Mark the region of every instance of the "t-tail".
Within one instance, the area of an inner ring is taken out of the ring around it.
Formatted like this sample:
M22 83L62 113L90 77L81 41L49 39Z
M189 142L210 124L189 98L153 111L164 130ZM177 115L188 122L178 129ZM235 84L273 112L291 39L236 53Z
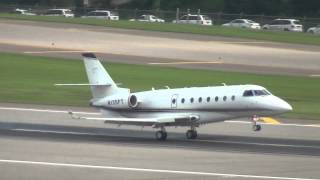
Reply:
M94 100L99 99L115 94L119 91L120 87L119 89L116 84L112 79L108 73L100 62L93 53L84 53L82 54L84 62L84 63L90 86L92 94Z

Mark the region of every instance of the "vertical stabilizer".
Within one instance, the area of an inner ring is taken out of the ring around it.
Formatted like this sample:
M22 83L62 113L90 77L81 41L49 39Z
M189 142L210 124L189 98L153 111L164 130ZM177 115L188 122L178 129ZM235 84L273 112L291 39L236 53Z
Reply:
M114 94L118 91L118 87L107 72L103 66L93 53L84 53L82 54L85 66L86 71L90 85L92 93L94 99L97 99L105 97Z

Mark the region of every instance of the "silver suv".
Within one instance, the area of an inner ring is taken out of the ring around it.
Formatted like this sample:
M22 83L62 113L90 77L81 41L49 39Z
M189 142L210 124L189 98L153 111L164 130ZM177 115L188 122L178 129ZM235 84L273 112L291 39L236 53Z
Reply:
M299 20L293 19L275 19L269 24L264 25L263 28L263 29L268 30L270 29L271 30L290 31L297 32L301 32L303 31L303 27L300 22Z

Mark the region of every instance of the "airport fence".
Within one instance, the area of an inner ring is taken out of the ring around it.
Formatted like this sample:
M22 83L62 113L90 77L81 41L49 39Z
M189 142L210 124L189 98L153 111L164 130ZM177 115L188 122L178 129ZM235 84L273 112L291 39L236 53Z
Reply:
M158 17L163 19L167 22L171 22L184 15L189 14L199 14L206 15L212 19L214 25L220 25L229 22L234 19L238 19L241 18L246 19L250 19L259 23L262 25L267 24L273 20L278 18L295 19L299 19L304 26L305 30L306 29L320 24L320 17L299 17L277 16L271 16L262 14L258 14L252 15L243 13L233 14L226 13L220 12L203 12L199 9L194 10L190 9L184 10L177 9L176 11L171 11L155 9L155 10L126 9L125 9L108 9L118 14L121 20L135 19L140 16L144 14L152 14ZM45 13L48 9L59 8L64 8L71 9L75 13L75 17L80 17L91 11L96 10L104 10L107 8L97 8L81 7L83 8L75 7L58 7L32 6L10 5L11 6L5 5L0 5L0 13L11 13L17 8L29 10L37 15L41 15Z

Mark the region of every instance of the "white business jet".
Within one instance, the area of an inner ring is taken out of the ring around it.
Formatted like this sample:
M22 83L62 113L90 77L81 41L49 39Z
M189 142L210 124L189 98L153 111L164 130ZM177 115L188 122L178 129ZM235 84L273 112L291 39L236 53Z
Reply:
M197 134L196 127L200 127L198 125L245 117L252 117L254 131L258 131L262 128L257 122L259 116L270 116L284 113L292 110L292 107L285 101L273 95L263 87L255 85L242 85L203 87L197 87L170 89L162 89L138 92L130 92L130 89L120 88L112 79L95 55L91 53L84 53L83 55L86 72L89 80L89 84L56 84L59 85L90 85L93 97L91 100L90 105L94 107L100 108L103 118L87 117L79 117L70 112L73 117L90 120L100 120L106 123L145 126L150 126L160 129L156 133L156 139L161 140L166 140L167 134L165 127L174 126L186 126L191 128L186 133L187 139L193 139L197 138Z

